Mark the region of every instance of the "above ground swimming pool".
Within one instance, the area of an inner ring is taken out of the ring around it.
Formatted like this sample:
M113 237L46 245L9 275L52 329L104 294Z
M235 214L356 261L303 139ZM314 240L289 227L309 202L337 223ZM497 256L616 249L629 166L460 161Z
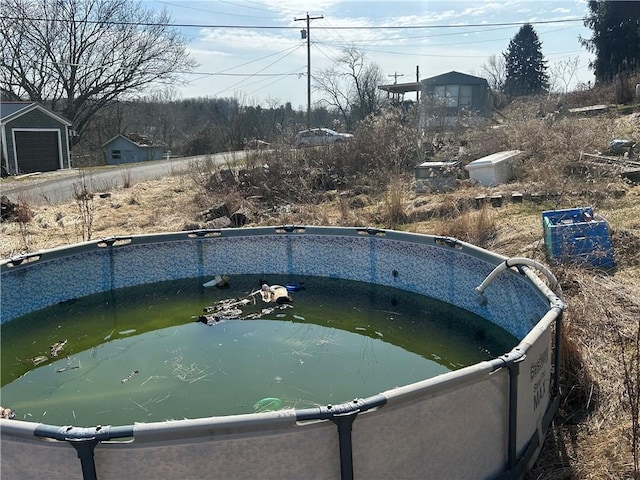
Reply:
M350 401L338 395L335 403L322 403L333 396L288 404L274 394L258 400L260 389L238 404L241 410L192 416L163 412L162 420L134 416L132 422L107 419L108 426L77 421L76 412L48 425L43 401L36 419L23 415L1 420L2 473L9 478L150 478L381 478L521 478L538 456L546 430L557 407L557 377L563 301L556 293L555 278L544 266L524 258L508 259L454 239L373 229L285 226L277 227L199 231L103 239L8 259L1 263L3 349L12 340L5 335L28 323L31 312L57 312L35 328L51 329L57 317L99 295L117 295L145 287L174 286L222 276L232 279L274 278L279 282L300 278L346 289L416 295L466 314L450 314L443 331L465 315L484 319L492 327L462 326L472 335L508 338L505 353L493 346L470 363L456 358L423 378L397 376L411 382L378 392L363 386ZM102 336L106 338L64 359L64 343L53 344L61 358L35 357L52 371L77 374L81 362L99 364L92 349L115 334L125 338L149 327L137 322ZM365 343L391 341L393 313L385 312L378 318L365 312L353 328L342 324L341 330L363 330L344 334L339 343L350 344L349 335L363 332ZM183 350L175 349L164 362L204 387L189 395L216 398L216 382L199 382L213 371L182 362ZM252 340L262 326L277 329L287 310L253 323L234 324L232 338ZM123 356L121 368L130 375L112 374L125 387L154 383L153 375L145 376ZM334 335L314 328L310 342L325 354ZM411 352L428 343L428 328L408 333ZM216 321L187 327L198 336L210 335L224 327ZM302 366L310 353L287 334L287 341L293 341L292 358ZM150 398L159 403L180 391L177 385ZM333 359L319 367L341 376L340 363ZM271 388L278 392L285 376L274 369ZM290 323L310 329L296 314L295 307L288 312ZM360 367L369 365L369 352L362 349L360 362ZM236 373L252 386L255 382L250 374ZM409 370L413 358L398 357ZM427 316L419 313L413 322L428 322ZM357 375L345 383L357 390ZM109 368L92 380L110 376ZM150 411L133 396L132 403ZM198 342L181 339L182 347ZM3 368L3 385L10 382ZM98 395L108 398L108 387ZM78 375L76 381L90 380Z

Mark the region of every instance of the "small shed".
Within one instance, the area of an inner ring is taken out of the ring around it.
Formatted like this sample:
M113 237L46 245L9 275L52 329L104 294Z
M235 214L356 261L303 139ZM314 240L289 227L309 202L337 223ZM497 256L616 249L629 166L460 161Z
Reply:
M19 174L70 168L69 128L72 125L70 121L35 102L0 102L0 127L1 161L3 173L12 174Z
M422 80L422 101L424 117L423 126L430 126L436 125L441 126L453 125L466 115L468 119L473 118L477 121L483 121L491 115L493 107L492 98L487 80L483 78L454 71Z
M164 146L149 139L141 135L130 133L125 134L124 133L116 136L103 144L103 148L106 156L106 164L113 165L159 160L163 158Z

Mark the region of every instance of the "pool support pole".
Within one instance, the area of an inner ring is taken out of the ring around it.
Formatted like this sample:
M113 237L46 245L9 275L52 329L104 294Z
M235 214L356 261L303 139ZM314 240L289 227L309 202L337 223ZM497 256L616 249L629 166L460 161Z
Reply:
M347 403L336 405L330 405L297 411L296 417L298 421L305 420L330 420L337 426L339 443L341 480L353 480L354 476L352 450L352 425L358 414L366 411L386 404L387 400L384 395L380 394L364 399L356 399Z
M81 463L82 473L83 480L97 480L97 474L95 464L94 451L97 444L103 441L119 438L132 438L134 425L117 427L105 426L98 426L89 428L68 426L60 427L42 424L37 426L34 432L34 436L54 439L67 442L76 450Z

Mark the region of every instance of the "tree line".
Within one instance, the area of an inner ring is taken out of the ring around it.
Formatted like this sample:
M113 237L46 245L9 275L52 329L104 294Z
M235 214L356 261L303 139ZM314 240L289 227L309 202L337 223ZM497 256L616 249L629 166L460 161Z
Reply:
M100 160L102 153L102 145L118 134L134 133L152 140L174 155L190 156L259 147L255 140L270 143L292 143L296 132L306 127L306 112L294 109L289 102L279 105L274 102L268 107L248 104L241 98L198 98L180 99L171 87L146 96L137 97L130 100L113 102L96 114L75 148L76 162L94 162ZM338 129L343 126L337 114L319 105L311 111L311 124L333 126Z

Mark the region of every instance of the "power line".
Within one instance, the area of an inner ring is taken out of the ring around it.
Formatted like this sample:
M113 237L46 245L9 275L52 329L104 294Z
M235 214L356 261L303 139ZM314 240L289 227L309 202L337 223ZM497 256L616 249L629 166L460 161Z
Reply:
M390 38L384 38L357 40L348 41L344 40L341 42L337 41L331 42L338 46L350 46L356 44L362 44L382 46L398 45L398 41L436 38L436 37L469 35L474 34L493 32L505 30L512 30L513 27L501 27L487 30L477 30L462 32L455 32L415 36L398 36ZM432 43L402 44L403 47L423 47L446 46L452 46L472 43L474 44L510 40L510 38L493 38L488 40L475 40L466 42L442 43L438 44ZM545 31L544 36L553 33L573 29L576 26L561 28ZM332 43L325 41L317 43L329 45Z
M252 95L259 91L272 85L279 82L285 78L283 77L277 79L272 82L266 84L257 89L250 92L249 95ZM300 77L304 74L294 73L289 74L292 75L296 75Z
M295 49L290 49L290 51L284 55L277 59L275 61L259 70L249 77L247 77L233 85L218 92L214 95L216 96L223 92L233 88L236 88L244 83L249 79L256 76L263 71L281 61L293 53Z
M200 11L220 15L249 18L268 19L273 20L273 16L269 17L265 16L251 15L239 14L216 11L208 9L190 6L159 0L154 0L158 3L164 5L191 10ZM229 3L233 5L238 5L231 2L223 2L225 3ZM245 7L248 8L256 8L254 7Z
M396 26L384 25L358 26L337 26L327 27L319 26L314 28L322 30L397 30L420 29L430 29L479 28L505 26L521 26L527 24L533 25L563 23L580 22L584 22L585 18L570 18L572 19L554 20L548 20L521 22L511 22L476 24L434 25L400 25ZM287 30L299 28L294 26L256 25L231 25L209 24L190 24L139 22L105 21L98 20L76 19L75 23L127 26L156 26L187 28L214 28L237 29L282 29ZM1 19L10 20L19 22L23 20L68 23L69 19L34 17L24 17L0 16Z
M445 43L424 43L412 44L398 43L402 40L421 38L428 38L426 37L401 37L395 39L395 42L390 42L390 40L361 40L357 41L340 43L341 42L327 42L319 41L315 43L319 44L339 48L349 47L354 45L363 44L382 47L391 46L406 48L422 48L445 47L453 47L463 45L473 45L491 43L504 42L512 39L510 38L495 38L484 40L473 40L461 42L458 41ZM546 33L552 33L569 29L571 28L567 28L563 29L557 29ZM454 35L461 35L460 32Z
M202 77L213 76L223 76L246 77L267 77L288 76L299 75L296 73L271 73L273 74L265 73L231 73L209 72L193 72L181 71L177 71L174 73L197 75L201 75Z
M289 47L285 49L266 55L239 65L233 66L216 73L222 73L227 72L234 69L248 65L282 53L291 51L296 50L301 46L295 44L293 47Z

